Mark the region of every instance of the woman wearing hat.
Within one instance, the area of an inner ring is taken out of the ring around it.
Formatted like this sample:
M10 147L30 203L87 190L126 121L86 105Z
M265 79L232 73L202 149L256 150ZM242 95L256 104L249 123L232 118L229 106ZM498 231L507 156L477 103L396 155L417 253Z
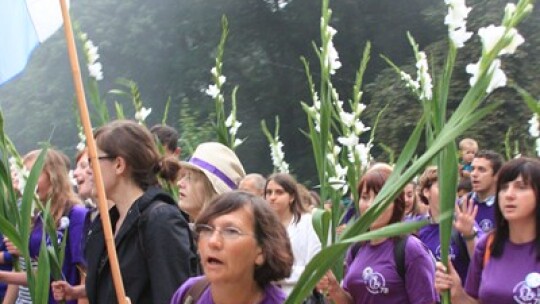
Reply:
M234 152L224 145L216 142L207 142L199 145L196 149L190 160L181 162L181 172L177 184L179 188L179 207L190 216L191 220L195 220L203 208L217 195L237 189L238 184L245 175L244 169L240 161Z

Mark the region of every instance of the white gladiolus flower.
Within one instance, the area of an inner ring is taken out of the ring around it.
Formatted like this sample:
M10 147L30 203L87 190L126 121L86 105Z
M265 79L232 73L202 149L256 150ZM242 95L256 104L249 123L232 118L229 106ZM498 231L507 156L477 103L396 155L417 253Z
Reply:
M538 156L540 156L540 138L537 138L535 142L536 146L536 151Z
M418 90L420 87L420 83L412 79L412 77L408 74L402 71L400 72L401 78L404 81L407 88L411 88L414 91Z
M244 141L244 140L236 138L233 144L234 149L235 148L241 145Z
M444 24L448 25L450 29L455 29L460 27L465 26L465 20L468 16L471 10L471 9L466 6L465 0L445 0L445 4L447 4L448 8L448 13L445 18Z
M506 16L510 17L513 16L516 10L516 5L513 3L507 3L504 10L505 12L505 16Z
M364 125L362 121L358 120L357 120L354 125L354 131L356 135L360 135L362 133L370 130L371 128Z
M67 229L69 227L70 221L68 217L66 216L62 216L64 217L61 217L59 224L59 228L63 230Z
M506 34L507 28L503 26L498 26L490 25L490 26L481 28L478 30L478 34L480 37L483 45L483 49L486 54L491 51L499 41L505 37L505 33L511 40L510 44L501 50L498 55L509 54L513 54L519 45L521 45L525 40L518 32L515 28L510 28Z
M282 150L283 144L280 140L279 142L279 137L275 137L275 142L271 143L270 142L271 156L274 168L278 168L279 172L288 173L289 171L289 165L285 162L284 158L285 156L283 151Z
M367 168L369 164L369 162L371 158L370 151L372 147L372 143L368 143L366 144L362 143L355 146L355 152L361 162L362 166L363 169Z
M339 60L339 55L333 44L334 43L330 40L328 44L327 51L327 57L325 61L325 62L328 66L330 74L334 74L337 69L341 68L342 64Z
M205 93L215 99L220 93L220 91L217 85L211 84L205 91Z
M456 48L460 48L464 46L465 42L466 42L472 37L473 33L471 32L467 32L465 27L461 27L461 28L454 30L453 30L449 32L449 36Z
M337 141L342 145L348 147L353 147L358 144L359 140L358 136L355 134L349 134L349 136L347 137L338 137Z
M232 126L235 119L234 115L233 114L232 112L227 118L225 121L225 125L226 127L230 127Z
M142 107L140 110L135 113L135 119L140 122L145 121L145 120L150 113L151 113L152 109L150 108L146 108Z
M540 126L538 118L539 118L537 114L535 112L529 121L529 134L533 137L538 138L536 137L540 137Z
M418 54L419 58L416 64L418 76L418 81L421 86L420 98L423 99L431 100L432 96L432 80L430 75L428 71L428 64L425 52L419 52Z
M365 110L366 106L366 105L362 103L358 103L358 104L354 111L356 116L360 116L361 113Z
M468 8L465 3L465 0L445 0L445 2L448 6L448 13L445 18L444 22L448 27L450 40L451 40L456 48L460 48L464 46L465 42L469 40L472 36L472 32L467 32L466 27L466 19L472 8Z
M99 81L103 79L102 65L98 62L94 62L96 63L90 64L88 65L89 75L97 81Z
M211 69L211 73L214 77L218 77L218 75L216 67L214 67Z
M242 123L236 120L234 122L229 129L229 134L232 135L236 135L239 128L242 124Z
M355 119L355 115L352 113L348 113L343 111L339 113L340 118L342 122L345 126L350 127L354 124Z
M336 176L342 179L347 175L347 167L344 167L339 164L338 163L335 167Z
M226 81L226 77L222 75L221 74L218 78L218 81L219 85L223 85Z
M486 90L488 94L497 88L506 86L507 79L504 73L500 68L500 59L495 59L489 69L492 74L492 78ZM466 66L466 72L472 75L469 82L471 86L475 85L478 79L479 73L479 62L474 64L470 64Z

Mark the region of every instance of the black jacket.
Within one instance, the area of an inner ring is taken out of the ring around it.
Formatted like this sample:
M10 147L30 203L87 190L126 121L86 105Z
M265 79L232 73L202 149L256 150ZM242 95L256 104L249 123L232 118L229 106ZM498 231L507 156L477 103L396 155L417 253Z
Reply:
M127 295L133 304L141 303L169 303L173 294L177 289L187 278L196 274L196 256L193 250L192 236L186 218L171 197L157 188L151 187L132 205L115 239L116 248L125 290ZM99 217L92 223L87 234L85 253L88 265L86 284L86 290L90 303L94 304L117 303L108 256L106 251L101 221ZM114 228L119 215L117 210L114 206L110 211L111 223Z

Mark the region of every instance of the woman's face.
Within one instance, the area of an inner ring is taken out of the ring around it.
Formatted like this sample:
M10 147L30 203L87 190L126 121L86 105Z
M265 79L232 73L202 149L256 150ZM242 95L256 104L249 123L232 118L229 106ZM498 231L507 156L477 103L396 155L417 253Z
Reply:
M373 203L375 199L376 195L373 189L367 190L364 186L360 194L359 203L359 210L363 215ZM393 202L381 214L372 224L370 227L372 231L373 230L383 227L389 224L393 211Z
M73 170L73 175L77 183L77 191L79 195L82 199L87 199L91 197L93 188L94 187L92 170L91 169L88 162L88 153L82 154L77 163L74 172Z
M36 192L40 201L45 203L48 199L49 193L51 190L52 185L51 184L50 177L48 173L42 170L42 171L38 179ZM24 164L28 171L32 171L31 170L35 162L35 160L30 160L24 163ZM23 190L25 189L21 189L21 193Z
M205 178L204 174L188 168L183 168L185 169L181 169L179 178L177 182L177 185L179 189L179 205L182 210L187 213L194 219L200 212L204 205L204 195L201 194L205 192L204 182L203 178Z
M536 203L537 199L533 188L529 184L525 184L521 175L514 180L502 185L502 186L498 194L499 207L504 217L508 222L519 221L535 221Z
M256 265L263 265L265 260L262 248L259 246L255 237L254 226L254 221L252 211L246 208L242 208L227 214L221 215L210 221L204 230L196 228L198 235L198 248L201 258L202 265L205 275L212 284L235 283L243 284L248 280L254 280L254 272Z
M108 198L114 200L116 186L119 180L118 177L119 172L118 172L116 164L117 164L117 158L107 154L98 148L97 151L97 160L100 166L105 192ZM92 196L97 197L97 191L94 186L94 184L92 181Z
M410 183L404 188L405 208L405 214L410 213L412 210L414 204L415 194L415 188L413 184L411 183Z
M294 198L292 195L285 191L283 187L273 180L270 180L267 185L265 192L265 198L270 204L273 210L275 210L280 218L288 217L292 214L290 206L293 202Z

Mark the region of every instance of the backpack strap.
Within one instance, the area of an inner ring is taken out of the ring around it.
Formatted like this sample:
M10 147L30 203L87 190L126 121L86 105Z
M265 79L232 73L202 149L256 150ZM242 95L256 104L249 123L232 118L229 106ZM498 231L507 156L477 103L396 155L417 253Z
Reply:
M470 263L470 258L466 244L464 240L456 229L452 229L451 236L451 241L453 241L458 247L459 252L463 255L465 263L466 263L467 267Z
M410 235L404 235L406 236L401 236L394 238L394 246L393 253L394 259L396 266L397 271L401 279L405 281L406 266L405 265L405 249L407 241ZM356 243L350 248L352 260L354 260L358 253L363 243Z
M400 236L394 239L394 248L393 253L397 271L401 279L405 282L406 267L405 262L405 249L407 242L407 241L410 236L411 235L403 235L405 236Z
M491 232L487 239L486 244L486 246L483 257L483 262L482 264L483 268L486 266L490 258L492 249L492 245L494 240L494 234L492 233Z
M198 302L202 295L205 290L209 287L210 283L204 275L200 280L196 281L187 291L182 299L181 303L184 304L195 304Z

